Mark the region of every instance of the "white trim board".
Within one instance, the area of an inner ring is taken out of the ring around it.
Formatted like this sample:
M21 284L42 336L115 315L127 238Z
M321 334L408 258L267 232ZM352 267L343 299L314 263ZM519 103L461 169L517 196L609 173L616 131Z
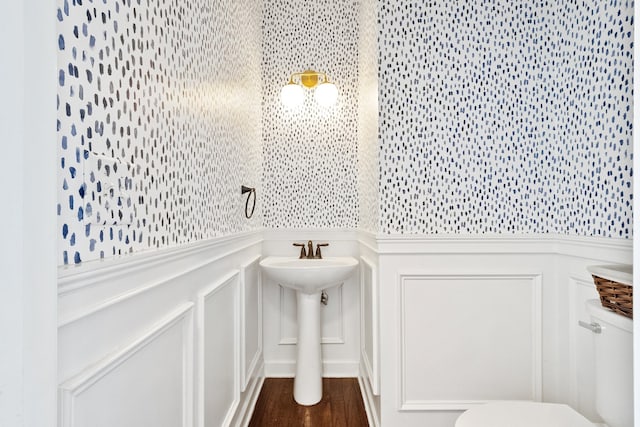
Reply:
M168 261L173 262L186 258L193 258L197 259L198 255L205 251L211 252L215 258L207 257L209 262L216 260L245 248L262 242L262 229L247 232L243 232L178 246L156 250L143 251L102 260L92 261L78 265L59 266L58 271L58 294L62 295L75 289L104 281L112 281L128 276L141 270L145 270L157 265L162 265Z
M146 292L180 279L232 256L256 246L258 252L262 241L259 232L251 232L226 237L183 247L159 251L146 255L141 255L95 263L82 269L64 270L65 275L59 279L58 298L58 327L61 327Z
M374 395L380 395L380 381L379 362L380 358L379 343L379 304L378 300L379 296L378 285L378 265L364 256L360 256L360 265L361 273L360 277L361 295L361 305L365 300L366 285L370 285L371 303L371 319L365 319L365 311L361 306L361 328L360 343L361 359L361 363L364 364L363 368L368 380L371 391ZM366 351L366 345L365 326L367 320L371 320L371 326L372 354L368 355ZM365 283L364 274L365 269L370 270L371 284Z
M323 361L323 377L330 378L350 378L358 376L359 369L359 365L358 361ZM265 361L265 376L271 378L291 378L295 377L295 370L296 364L295 360L285 361L278 361Z
M256 256L240 266L240 308L241 312L240 317L241 324L240 331L241 335L240 340L241 349L240 354L241 380L242 392L245 392L252 378L256 375L259 363L262 357L263 350L262 299L262 277L259 266L260 256ZM246 367L247 363L246 347L247 333L247 326L246 322L247 312L246 301L247 285L247 270L253 267L258 269L256 276L258 281L257 286L257 294L258 304L257 317L258 321L257 340L257 348L250 362L248 367Z
M616 251L623 254L631 250L633 242L629 239L551 234L529 234L509 235L505 234L477 235L462 234L458 235L400 235L396 234L384 235L378 234L375 238L377 249L371 248L381 254L394 254L392 255L425 253L444 254L479 254L483 253L510 254L518 253L525 254L562 254L576 256L594 257L593 252L594 248L610 251ZM360 243L367 244L366 240Z

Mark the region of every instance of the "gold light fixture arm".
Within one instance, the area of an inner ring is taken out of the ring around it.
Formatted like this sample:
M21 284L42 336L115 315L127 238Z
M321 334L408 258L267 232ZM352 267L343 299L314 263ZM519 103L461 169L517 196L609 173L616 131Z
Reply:
M291 74L289 83L295 83L294 79L298 79L300 83L305 87L310 89L315 87L320 83L328 82L328 79L325 73L317 72L310 69L300 73L295 73Z
M330 107L336 103L338 96L338 91L335 85L329 81L328 76L324 73L308 69L302 72L297 72L290 75L289 83L281 88L280 98L283 104L288 108L292 108L303 104L305 99L304 88L311 90L313 89L315 100L322 107Z

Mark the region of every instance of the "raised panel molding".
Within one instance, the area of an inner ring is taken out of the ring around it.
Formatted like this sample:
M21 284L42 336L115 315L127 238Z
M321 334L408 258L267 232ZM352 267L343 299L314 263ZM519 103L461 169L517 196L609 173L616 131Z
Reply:
M261 256L257 256L240 266L240 278L241 284L240 289L241 313L240 317L242 325L240 329L241 335L240 341L241 347L240 353L241 357L240 365L241 367L241 378L242 392L246 391L252 377L256 375L260 360L262 356L263 328L262 321L262 286L261 273L259 263ZM252 354L247 354L247 349L248 345L247 341L251 331L247 321L247 313L253 311L256 313L256 344L256 351ZM247 304L248 286L256 286L257 307L248 309ZM253 271L256 279L256 283L249 283L247 278L249 271Z
M444 281L461 280L467 282L480 282L472 286L480 285L485 281L506 281L510 280L525 281L530 285L530 300L531 315L530 344L533 351L530 369L530 388L527 392L529 400L541 400L542 394L542 305L541 300L542 278L541 274L524 274L520 275L508 274L453 274L449 275L433 274L417 271L410 272L400 272L398 276L398 304L396 311L398 318L399 347L398 386L398 406L401 411L436 411L465 410L475 405L488 402L490 399L465 399L439 400L423 399L408 394L407 386L410 376L416 376L407 370L407 323L406 319L407 311L407 285L412 281L418 280L427 281ZM475 327L470 323L469 328ZM456 306L450 309L455 310Z
M264 374L262 355L262 325L261 304L255 300L262 298L260 285L257 294L245 293L239 278L261 281L258 262L262 246L262 230L254 230L177 247L141 253L59 269L58 306L58 375L63 386L67 388L85 366L94 366L115 348L120 349L155 326L156 319L162 319L182 301L191 301L193 317L189 339L192 343L189 407L191 420L187 426L202 425L201 376L203 322L197 317L203 313L198 298L205 293L215 299L226 287L225 279L232 279L233 296L225 291L223 300L230 302L219 311L210 311L210 324L219 325L217 336L234 337L225 348L214 349L213 353L225 355L229 372L233 371L233 385L214 391L223 394L229 414L209 417L220 424L235 425L235 420L244 418L252 409L249 400L254 399ZM181 347L177 345L168 350L164 337L161 346L154 346L143 354L147 364L132 373L131 364L125 364L132 379L147 378L147 384L156 382L147 372L155 373L155 378L162 381L168 370L163 366L177 364L174 348L178 351ZM167 397L144 401L135 412L130 407L117 425L138 427L139 414L149 413L160 402L168 401ZM181 394L183 389L174 382L170 386L153 388L147 395L173 396ZM171 397L171 404L164 404L155 412L176 415L181 408ZM246 324L241 310L240 292L252 301ZM60 408L69 404L71 393L60 390L59 399ZM250 328L251 333L241 332L254 344L245 348L240 331L241 326ZM165 417L172 427L183 426L184 422ZM170 339L178 343L177 332L172 330ZM240 358L246 348L245 364L240 365ZM94 402L98 393L91 391L90 402ZM86 393L79 395L82 401L88 401ZM225 314L217 315L233 311L233 320ZM135 358L135 363L139 366L141 358ZM122 400L113 395L116 403ZM137 388L126 389L133 393ZM162 422L153 425L165 426Z
M230 394L230 399L218 423L213 425L230 426L240 402L241 385L240 380L240 315L239 292L238 287L240 274L239 270L234 270L216 282L205 288L198 294L197 313L197 321L198 339L197 343L198 353L198 426L203 427L211 425L212 421L207 419L208 385L218 391L215 397L228 398L224 393ZM231 331L231 349L223 342L226 337L216 336L209 338L216 339L216 343L208 342L207 335L216 333L215 327L220 325L211 325L206 322L207 315L216 310L207 306L218 302L220 309L231 308L232 326L220 318L216 319L223 322L222 327L227 331ZM207 362L211 362L216 368L220 368L219 377L215 384L206 384L210 375L208 371ZM231 369L222 365L228 351L231 351ZM230 292L232 301L215 301L216 297L224 296L224 292ZM231 390L225 389L224 378L231 371ZM214 349L219 350L222 354L215 354ZM207 349L211 349L213 354L207 354ZM227 402L222 401L222 406Z
M175 327L181 326L181 344L178 348L181 353L182 363L182 401L180 402L182 415L182 427L189 427L193 425L193 374L194 370L193 335L193 303L185 303L163 319L141 337L117 352L105 358L96 364L89 367L84 371L60 385L59 390L60 411L58 426L63 427L85 427L76 423L77 419L76 415L81 405L78 401L86 393L99 387L103 381L116 373L117 368L125 365L144 350L152 346L162 338ZM160 366L151 366L155 373L157 369L164 369ZM113 393L126 393L126 390L113 390ZM101 407L106 407L104 402L98 402ZM146 399L153 399L153 395L144 397ZM114 408L106 408L110 411L114 411Z
M379 378L379 362L380 358L379 341L379 310L378 293L377 265L366 257L362 256L360 258L361 299L363 306L361 310L361 355L364 370L370 384L371 390L374 395L380 395ZM371 310L369 319L364 304L370 300ZM368 353L366 348L367 338L371 339L371 354ZM366 336L367 330L366 326L368 321L370 324L370 337ZM367 291L371 297L367 299Z

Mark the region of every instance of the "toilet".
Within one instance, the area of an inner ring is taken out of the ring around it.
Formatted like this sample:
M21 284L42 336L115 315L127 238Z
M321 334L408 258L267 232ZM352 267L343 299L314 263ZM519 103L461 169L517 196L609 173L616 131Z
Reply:
M601 325L601 333L594 333L596 372L596 410L606 424L594 424L567 405L562 404L521 401L492 402L469 409L460 416L456 422L455 427L593 427L597 426L610 427L633 427L633 378L632 369L633 365L632 340L633 323L631 319L620 315L602 307L599 300L590 300L585 303L592 322Z

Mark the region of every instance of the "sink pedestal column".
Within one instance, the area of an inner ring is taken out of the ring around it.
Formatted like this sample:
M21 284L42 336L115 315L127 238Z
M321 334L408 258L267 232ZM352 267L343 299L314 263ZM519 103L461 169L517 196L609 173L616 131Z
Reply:
M320 310L321 306L321 293L306 294L296 290L297 310L297 358L293 392L295 401L302 405L314 405L322 399L322 367Z

